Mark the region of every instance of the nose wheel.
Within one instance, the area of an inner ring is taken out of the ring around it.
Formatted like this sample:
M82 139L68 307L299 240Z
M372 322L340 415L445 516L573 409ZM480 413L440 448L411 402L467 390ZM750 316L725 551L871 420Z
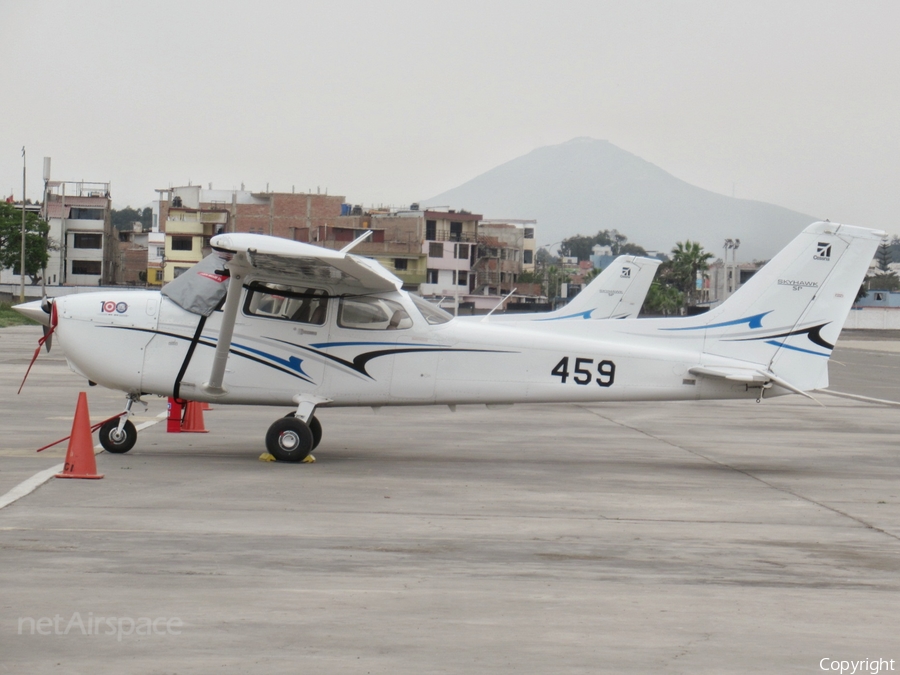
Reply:
M134 425L130 420L126 420L120 431L119 426L119 419L117 418L105 423L99 430L99 439L102 446L107 452L118 454L125 453L133 448L137 439L137 431Z

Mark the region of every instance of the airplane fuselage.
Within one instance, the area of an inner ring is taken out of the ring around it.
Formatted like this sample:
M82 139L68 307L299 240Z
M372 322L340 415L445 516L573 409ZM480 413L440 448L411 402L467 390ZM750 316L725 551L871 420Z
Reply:
M221 310L213 313L198 332L199 315L186 311L157 291L103 292L67 296L59 299L57 337L73 370L97 383L132 394L176 395L189 400L239 404L296 406L298 395L316 396L332 406L356 406L488 404L725 398L759 398L760 388L741 383L694 377L688 369L700 365L734 365L734 360L700 355L695 341L679 341L676 334L660 349L659 332L679 320L566 321L563 331L559 323L450 321L432 326L405 291L371 295L402 305L410 320L397 327L347 325L341 298L332 296L320 324L260 316L249 312L245 288L225 373L225 393L216 397L205 390L219 333ZM765 395L788 392L773 386Z

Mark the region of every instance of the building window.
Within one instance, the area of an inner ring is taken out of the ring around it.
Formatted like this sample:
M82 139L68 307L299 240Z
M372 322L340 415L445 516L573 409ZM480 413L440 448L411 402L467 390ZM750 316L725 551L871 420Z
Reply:
M101 261L73 260L72 263L72 275L101 275Z
M102 249L102 233L73 233L73 247L80 249Z
M436 232L436 220L426 220L426 240L432 241L437 239Z
M427 269L427 283L432 284L438 284L438 270L434 269Z
M450 240L455 242L461 241L462 237L462 222L450 222Z
M161 258L165 256L165 248L163 247L156 247L156 255Z
M457 285L462 286L468 286L468 273L463 271L457 272Z
M442 258L444 254L444 248L442 243L438 242L433 242L429 244L429 257L436 258Z
M469 255L469 244L457 244L456 249L456 259L468 259Z
M394 259L394 270L405 271L408 269L408 259L403 258Z
M533 251L529 249L525 249L523 252L523 260L524 264L533 264Z
M190 269L190 267L179 266L175 266L174 269L173 278L177 278L182 274Z
M193 237L189 236L172 236L171 249L179 251L192 251L193 247Z
M875 301L884 301L885 297L885 293L875 292L874 297Z
M104 220L104 210L102 209L80 208L72 207L68 216L70 219L85 220Z

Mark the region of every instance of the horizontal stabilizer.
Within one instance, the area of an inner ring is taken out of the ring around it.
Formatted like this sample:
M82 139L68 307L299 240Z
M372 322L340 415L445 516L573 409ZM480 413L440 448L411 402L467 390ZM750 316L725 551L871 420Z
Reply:
M699 366L689 369L690 373L695 375L729 380L731 381L753 383L763 383L771 381L771 377L759 370L755 369L736 368L726 367L714 367Z
M690 373L698 376L722 379L735 382L767 384L774 384L784 389L801 395L823 406L821 402L806 392L770 372L757 369L721 366L713 367L697 366L689 369Z

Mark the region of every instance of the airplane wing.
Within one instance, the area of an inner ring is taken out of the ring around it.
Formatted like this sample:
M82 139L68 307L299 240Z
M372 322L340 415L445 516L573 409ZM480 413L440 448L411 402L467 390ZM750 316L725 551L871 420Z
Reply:
M241 263L254 271L255 275L283 283L318 281L334 285L348 286L356 292L381 292L401 289L402 282L375 261L348 253L351 246L338 251L300 242L269 236L245 233L229 233L214 236L210 242L214 250L242 257Z
M401 289L402 282L376 262L349 253L353 246L369 236L369 231L339 251L279 238L246 233L232 233L217 235L210 242L213 249L230 259L224 264L229 273L229 282L222 314L221 325L209 381L203 384L204 389L210 396L220 396L226 393L223 382L243 285L248 274L262 280L286 284L318 281L337 286L350 293L382 292Z

